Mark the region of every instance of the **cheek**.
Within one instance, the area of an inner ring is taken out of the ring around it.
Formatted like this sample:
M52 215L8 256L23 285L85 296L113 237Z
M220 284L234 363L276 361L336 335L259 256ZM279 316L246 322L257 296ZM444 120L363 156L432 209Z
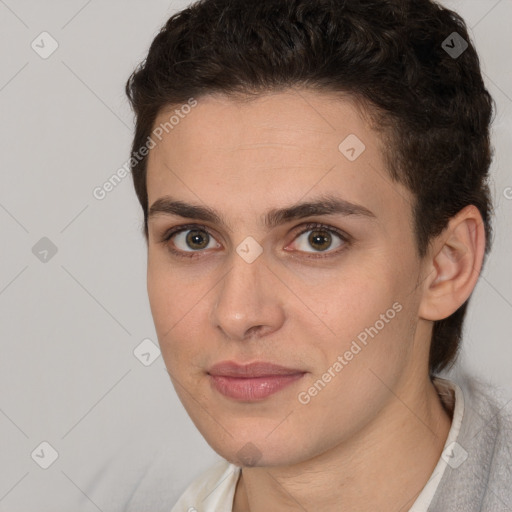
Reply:
M315 278L309 281L315 285L307 286L304 281L296 285L297 295L302 296L309 309L306 315L304 309L295 312L295 320L301 324L300 331L312 334L312 327L315 322L320 326L313 338L323 341L316 346L323 354L324 364L335 362L337 355L342 355L347 351L357 352L357 355L347 353L347 357L360 362L354 366L375 364L381 367L382 361L401 360L406 354L411 336L411 325L414 325L414 297L411 293L415 280L413 267L408 262L395 266L389 265L389 256L372 262L361 259L356 264L348 265L329 276L318 273Z
M171 301L172 295L171 290L175 289L175 284L169 273L162 272L158 265L148 262L147 285L148 298L156 330L159 337L164 334L164 332L170 328L172 320L170 317L172 311L176 311L171 306Z
M165 354L166 350L174 336L176 331L186 319L187 312L190 308L187 303L191 298L192 293L184 291L176 272L171 272L163 262L159 261L155 258L148 258L147 289L149 302L153 320L160 344L161 349L165 359ZM181 300L176 300L178 296Z
M213 293L212 287L215 283L197 275L197 279L192 280L189 272L181 272L177 269L172 269L169 262L160 261L148 259L147 289L150 307L162 354L167 367L174 372L187 367L188 362L196 359L196 355L201 352L206 336L204 323L202 319L209 318L207 308L209 293Z
M396 277L380 274L380 278L376 275L369 279L348 279L333 281L326 289L333 299L327 300L318 295L316 304L324 322L336 335L322 329L323 335L317 336L318 342L309 346L309 352L315 369L301 388L301 404L309 401L303 412L310 418L325 418L326 412L331 425L337 425L343 430L357 429L360 421L366 421L390 396L389 388L394 388L404 370L409 364L413 349L414 297L404 295L407 286ZM308 322L306 318L298 329L308 333ZM331 432L330 427L324 426L326 434Z
M364 328L369 322L373 323L390 307L396 298L392 299L397 294L395 277L383 271L377 263L360 261L357 265L347 262L334 270L316 269L300 276L293 284L294 293L301 301L302 313L297 316L297 320L314 320L315 316L323 322L326 327L330 327L331 335L346 337L352 335L357 328Z
M200 280L191 280L189 273L181 271L179 267L172 263L164 251L150 248L148 255L147 280L147 292L156 329L159 334L164 333L180 322L198 299L194 297L198 294Z

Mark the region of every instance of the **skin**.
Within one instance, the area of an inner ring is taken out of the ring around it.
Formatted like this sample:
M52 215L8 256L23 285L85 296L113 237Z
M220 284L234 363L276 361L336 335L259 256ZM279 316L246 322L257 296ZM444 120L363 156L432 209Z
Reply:
M212 448L227 460L243 467L234 498L233 511L301 510L332 511L338 510L379 511L408 510L429 479L443 449L451 422L428 375L428 353L433 320L448 317L468 298L475 285L482 262L485 241L481 217L473 205L462 210L432 243L426 258L419 258L412 226L412 193L387 175L379 136L353 101L307 90L286 90L244 102L220 95L201 97L196 107L149 152L147 182L149 206L163 196L214 209L226 219L226 225L160 213L151 216L148 223L148 295L163 358L175 389L191 419ZM223 359L241 362L267 361L307 372L303 378L260 402L241 402L226 398L211 387L207 369ZM268 229L261 220L268 210L310 200L326 192L369 209L375 216L343 215L315 215ZM308 404L299 403L298 394L310 388L350 347L357 335L372 325L397 302L403 307ZM337 228L350 236L343 242L335 233L320 231L328 240L320 245L307 241L314 228L301 235L300 226L312 221ZM207 226L210 233L200 232L204 240L187 245L186 232L162 242L167 230L190 223ZM350 134L355 134L367 147L355 161L349 161L337 147ZM248 264L235 250L250 235L264 250L256 260ZM254 465L245 465L239 456L250 442L258 455ZM193 259L172 254L169 247L187 254L196 251ZM162 111L154 126L166 121L170 114Z

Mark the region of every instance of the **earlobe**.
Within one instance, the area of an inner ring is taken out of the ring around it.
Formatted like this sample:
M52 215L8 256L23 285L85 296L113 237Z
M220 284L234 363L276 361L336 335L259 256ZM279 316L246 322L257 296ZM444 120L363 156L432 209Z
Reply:
M432 277L426 280L419 312L421 318L434 321L446 318L456 311L470 296L477 282L481 270L485 249L485 231L482 217L478 209L472 205L468 205L452 218L443 232L431 244L432 249L430 259Z

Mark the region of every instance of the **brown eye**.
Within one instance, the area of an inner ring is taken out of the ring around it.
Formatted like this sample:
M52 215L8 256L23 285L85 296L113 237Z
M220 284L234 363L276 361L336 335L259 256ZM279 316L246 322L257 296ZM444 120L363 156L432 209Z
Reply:
M332 237L328 231L322 230L313 230L308 238L308 242L311 246L320 251L324 251L324 250L328 249L332 242Z
M316 223L311 223L301 227L302 229L293 241L294 250L308 254L307 258L322 258L331 256L335 256L346 248L351 241L350 236L334 227Z
M344 235L336 229L323 225L314 224L308 225L299 234L294 241L297 250L303 252L313 254L316 252L325 252L329 249L333 249L332 251L328 251L328 254L337 253L336 249L343 248L348 241L348 237ZM336 242L338 238L338 244L333 246ZM312 248L314 251L307 250Z
M209 234L203 231L199 230L190 230L186 236L185 241L188 247L195 250L200 249L204 249L208 244L210 238Z
M217 248L221 247L205 228L199 227L192 227L183 226L173 230L165 236L162 241L168 245L168 249L174 254L186 256L193 256L197 253L204 252L205 249Z

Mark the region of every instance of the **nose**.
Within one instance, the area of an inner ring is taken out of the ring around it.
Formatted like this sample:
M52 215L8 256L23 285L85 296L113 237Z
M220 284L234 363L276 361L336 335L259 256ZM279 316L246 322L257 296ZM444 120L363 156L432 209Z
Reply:
M231 262L231 267L216 290L216 296L211 312L211 320L215 328L220 329L225 337L232 340L243 341L256 337L263 337L279 329L283 324L285 319L284 304L284 297L282 293L282 285L266 264L263 252L253 263L248 263L235 252Z

